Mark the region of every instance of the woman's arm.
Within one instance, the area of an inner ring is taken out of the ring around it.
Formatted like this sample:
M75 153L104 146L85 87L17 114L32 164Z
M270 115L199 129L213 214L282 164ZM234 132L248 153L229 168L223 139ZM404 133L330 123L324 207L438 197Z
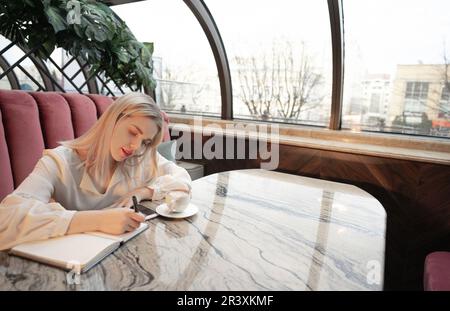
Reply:
M145 186L153 192L151 198L153 200L160 200L164 198L168 192L177 191L185 192L187 196L191 194L191 185L192 181L190 176L185 169L166 159L157 152L158 160L158 176Z
M136 213L133 210L121 208L114 208L116 209L111 209L95 211L79 211L74 215L67 231L67 234L79 233L93 231L99 231L111 234L121 234L135 229L139 227L141 222L145 220L144 216Z
M56 180L61 172L54 158L48 155L46 155L39 160L31 174L22 182L16 190L5 198L0 204L0 250L7 249L24 242L35 240L46 239L51 237L60 236L65 234L75 212L66 210L59 203L53 202L49 202L54 190Z
M133 206L132 196L136 196L138 201L147 200L162 200L169 192L182 192L186 193L186 196L190 196L191 188L191 180L190 176L185 169L178 166L174 163L166 159L157 153L158 158L157 163L158 167L157 172L157 176L150 181L128 193L119 200L115 206L128 208ZM149 169L148 167L143 169Z

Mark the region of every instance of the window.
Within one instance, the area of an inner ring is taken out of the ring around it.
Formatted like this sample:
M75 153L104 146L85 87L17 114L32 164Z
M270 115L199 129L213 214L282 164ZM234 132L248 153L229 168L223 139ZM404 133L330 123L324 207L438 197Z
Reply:
M429 84L425 82L407 82L405 98L404 111L408 113L412 112L415 113L421 113L425 112L425 106L427 101Z
M48 59L46 62L47 67L50 73L53 77L66 92L77 92L79 88L82 92L89 93L84 74L80 71L80 67L77 61L73 61L65 67L64 67L73 57L61 48L56 48L51 55L52 60L56 63L59 68L64 68L65 77ZM58 87L56 91L61 91Z
M375 93L371 95L371 100L370 107L369 111L375 113L379 113L380 111L380 94L377 94Z
M1 79L0 80L0 89L11 89L11 86L7 77L8 76L6 76ZM0 70L0 74L4 72L4 71L1 67Z
M432 0L425 2L417 0L343 0L345 47L345 69L342 117L342 128L347 129L390 132L420 135L449 137L450 123L445 97L441 98L442 86L450 77L448 68L450 57L450 20L447 13L450 9L450 2L443 0ZM380 109L378 117L380 122L366 122L372 114L374 106L373 92L366 92L365 83L369 82L376 85L376 91L387 105L387 109ZM355 105L362 105L358 109Z
M439 118L448 119L450 119L450 83L447 82L443 87L442 90L439 108Z
M183 1L175 0L152 0L113 6L111 7L126 23L138 40L142 42L153 42L154 46L153 61L154 75L157 81L157 86L155 93L157 101L166 112L202 115L220 115L221 109L220 86L215 61L209 44L203 30L195 17Z
M323 0L270 1L253 0L239 1L207 0L205 2L216 22L226 49L231 73L233 92L233 113L235 118L240 118L278 122L297 123L324 126L329 124L332 69L331 65L331 34L327 1Z
M40 63L36 66L33 62L30 57L27 57L17 65L11 72L17 77L19 89L29 91L46 90L48 86L44 84L42 77L43 76L49 80L49 75L56 81L61 88L55 87L56 91L78 92L77 88L82 86L80 90L87 93L89 92L83 73L79 71L80 67L76 61L69 64L64 70L66 76L65 78L49 59ZM9 67L14 64L25 55L24 51L16 46L13 46L2 54ZM69 61L72 57L61 48L57 48L51 53L51 58L60 68ZM0 81L0 89L10 89L11 86L7 77L3 77ZM11 41L0 35L0 49L5 48ZM41 74L41 72L48 72L47 74ZM38 65L41 71L38 71Z
M26 57L20 64L21 68L17 66L12 71L16 76L21 90L25 90L32 91L38 90L41 85L43 88L43 83L42 78L37 68L29 57ZM10 66L16 63L19 59L26 54L19 48L17 46L13 46L1 55ZM8 46L12 42L1 35L0 37L0 50L1 50ZM11 87L8 80L6 76L1 80L1 88L11 89Z

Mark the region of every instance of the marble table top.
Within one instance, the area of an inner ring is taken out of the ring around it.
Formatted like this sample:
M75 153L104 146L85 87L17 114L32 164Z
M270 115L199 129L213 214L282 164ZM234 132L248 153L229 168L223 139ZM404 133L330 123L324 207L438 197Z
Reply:
M192 202L200 208L199 213L187 219L171 219L160 217L149 220L149 229L124 245L80 277L78 285L67 284L65 271L0 252L0 290L383 290L386 214L384 208L373 196L355 186L264 170L253 169L226 172L210 175L194 181ZM156 202L146 202L152 207L158 206Z

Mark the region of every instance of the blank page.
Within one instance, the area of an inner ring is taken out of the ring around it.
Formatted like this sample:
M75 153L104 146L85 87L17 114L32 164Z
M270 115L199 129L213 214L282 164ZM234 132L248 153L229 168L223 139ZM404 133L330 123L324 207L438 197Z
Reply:
M117 241L87 234L75 234L46 240L30 242L18 245L11 250L11 253L38 261L57 266L64 269L71 269L71 262L80 264L81 269L93 261L97 261L99 257L101 258L110 253L120 245Z

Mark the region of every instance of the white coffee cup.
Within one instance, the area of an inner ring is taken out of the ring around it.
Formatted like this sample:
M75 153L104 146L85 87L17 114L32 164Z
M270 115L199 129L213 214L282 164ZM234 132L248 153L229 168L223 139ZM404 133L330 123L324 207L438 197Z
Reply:
M173 212L177 213L182 212L188 207L190 200L190 196L188 193L181 191L172 191L166 195L165 201L170 211Z

